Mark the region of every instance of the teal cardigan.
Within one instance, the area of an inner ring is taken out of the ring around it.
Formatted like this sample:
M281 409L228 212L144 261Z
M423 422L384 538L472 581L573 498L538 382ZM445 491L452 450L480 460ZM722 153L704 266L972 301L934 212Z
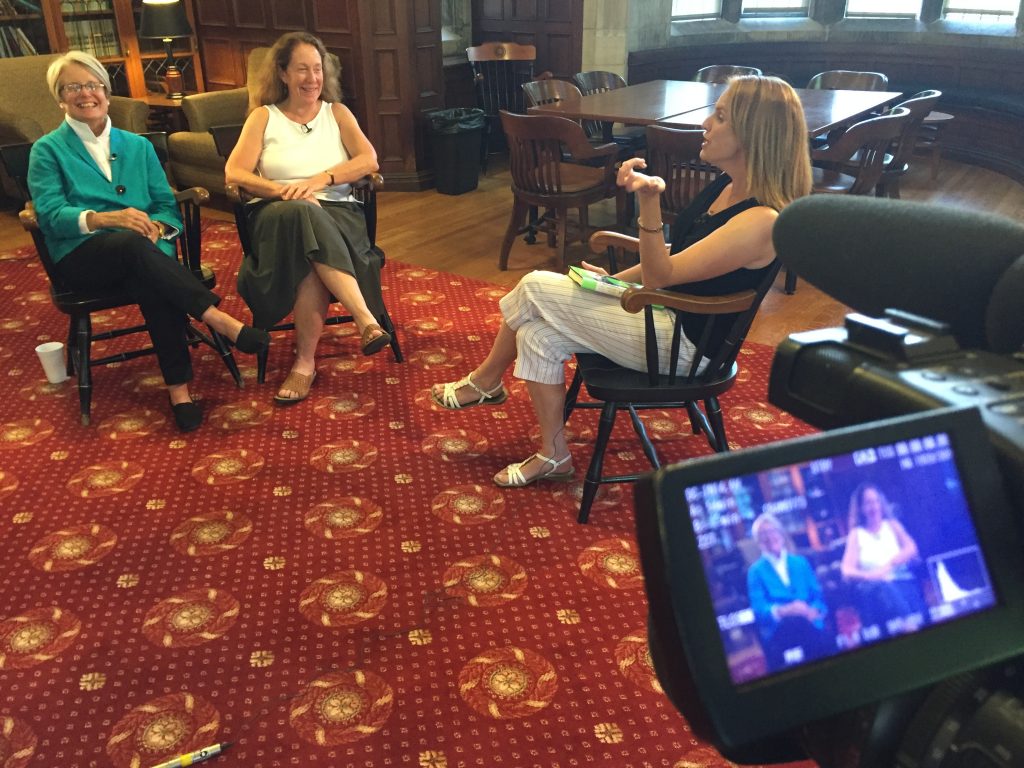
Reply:
M151 218L181 229L182 224L175 198L151 143L144 137L111 127L110 139L112 180L108 181L70 125L63 121L60 126L35 142L30 155L28 182L40 228L53 261L58 262L94 233L82 235L79 229L79 215L84 210L107 212L131 207L148 213ZM174 256L177 250L172 242L158 240L157 245L167 255Z

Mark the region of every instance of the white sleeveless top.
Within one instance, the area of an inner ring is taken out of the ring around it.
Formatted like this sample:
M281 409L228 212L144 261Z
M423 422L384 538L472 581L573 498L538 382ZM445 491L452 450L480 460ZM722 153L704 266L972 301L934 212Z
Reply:
M287 118L276 105L266 105L269 117L263 138L262 150L257 166L257 172L265 178L282 183L291 183L309 178L350 159L341 139L340 130L334 117L330 103L321 102L320 110L312 120L303 125ZM344 183L318 191L315 196L324 201L353 201L350 184Z
M862 527L857 527L854 532L858 540L859 565L862 569L869 570L881 567L890 562L900 552L900 546L894 529L888 520L883 520L878 532L874 534ZM895 573L890 573L889 579L895 578Z

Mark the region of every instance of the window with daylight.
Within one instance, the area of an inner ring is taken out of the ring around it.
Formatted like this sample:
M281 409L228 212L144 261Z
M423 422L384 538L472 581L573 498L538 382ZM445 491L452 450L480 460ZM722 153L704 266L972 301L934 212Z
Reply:
M685 21L707 19L718 19L721 13L721 0L673 0L671 13L672 21Z
M1019 9L1019 0L946 0L943 16L946 20L970 22L985 24L1001 24L1012 25L1016 20Z
M809 0L742 0L741 17L804 17L808 16Z
M850 18L917 18L921 9L921 0L847 0L846 16Z

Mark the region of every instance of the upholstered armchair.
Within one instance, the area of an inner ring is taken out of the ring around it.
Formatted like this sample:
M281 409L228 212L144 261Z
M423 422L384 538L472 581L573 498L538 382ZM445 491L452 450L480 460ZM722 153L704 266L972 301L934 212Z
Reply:
M168 138L171 171L178 188L201 186L212 192L223 194L225 190L224 177L224 159L218 154L209 128L220 125L239 125L244 122L248 109L248 91L246 87L188 95L182 101L182 109L190 130L171 134ZM249 55L247 65L247 82L251 81L270 49L266 47L253 48Z
M47 88L46 79L47 67L62 54L49 54L36 56L0 58L0 145L32 142L58 127L64 115ZM147 130L148 107L144 101L118 96L111 96L109 113L113 126L139 134ZM7 195L18 198L16 187L4 173L0 172L0 180Z

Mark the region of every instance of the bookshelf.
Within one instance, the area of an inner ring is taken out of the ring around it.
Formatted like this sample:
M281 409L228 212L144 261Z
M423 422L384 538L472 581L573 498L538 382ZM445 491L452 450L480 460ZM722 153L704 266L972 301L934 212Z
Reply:
M44 16L39 5L25 0L0 0L0 57L7 57L50 53L50 44Z
M142 98L153 92L161 92L160 75L167 59L160 40L140 40L136 33L141 12L142 0L0 0L0 57L34 55L78 49L96 56L107 67L115 94ZM187 91L204 91L201 64L192 39L176 40L175 53L176 64L185 76ZM192 0L183 0L188 16L194 27Z

